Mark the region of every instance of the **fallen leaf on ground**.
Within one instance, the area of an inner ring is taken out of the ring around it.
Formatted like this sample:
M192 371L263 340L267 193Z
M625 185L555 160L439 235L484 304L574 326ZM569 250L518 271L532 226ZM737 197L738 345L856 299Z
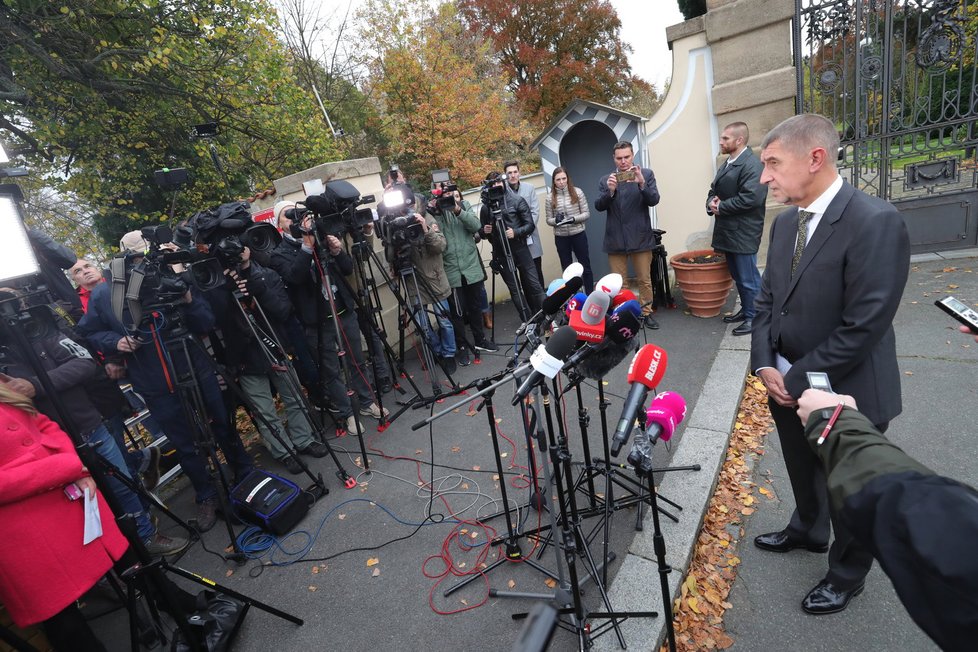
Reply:
M312 585L311 585L307 587L310 592L315 592L317 589L317 587Z
M371 576L374 577L378 577L380 574L380 570L379 568L375 568L372 572Z
M516 584L514 580L510 579L507 583L507 586L511 589L515 588Z
M547 587L551 588L555 588L557 584L556 580L553 579L548 577L544 582Z
M379 564L379 558L369 558L366 563L367 566L370 567L374 566L378 564Z

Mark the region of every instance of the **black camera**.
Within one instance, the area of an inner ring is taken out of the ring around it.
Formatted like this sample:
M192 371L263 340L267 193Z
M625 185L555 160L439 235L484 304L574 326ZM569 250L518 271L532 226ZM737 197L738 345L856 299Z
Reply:
M373 195L361 197L355 186L344 180L328 181L322 194L308 196L301 208L314 216L314 231L321 237L332 235L342 239L347 232L356 239L360 237L363 227L373 222L373 214L370 209L357 207L375 200Z
M449 170L445 169L432 171L432 193L436 199L436 204L439 211L454 210L456 203L454 193L458 191L458 186L451 181Z
M484 204L497 205L503 198L506 192L505 183L500 176L487 178L482 187L481 194L481 199Z
M203 290L212 290L225 284L224 269L236 270L243 261L242 255L246 246L258 257L269 254L282 239L276 228L267 222L255 223L252 218L249 203L241 201L227 203L195 214L188 223L192 233L191 242L206 244L210 255L202 255L193 250L190 268L195 286Z

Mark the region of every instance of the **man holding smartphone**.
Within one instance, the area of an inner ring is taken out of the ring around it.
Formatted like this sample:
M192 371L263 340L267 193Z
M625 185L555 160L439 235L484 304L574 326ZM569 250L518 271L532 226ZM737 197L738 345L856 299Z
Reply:
M622 141L615 144L613 156L617 170L599 181L599 194L595 202L595 209L608 212L603 248L608 255L611 271L628 279L628 263L630 259L639 284L640 295L643 305L644 327L657 330L660 326L652 316L652 300L651 265L654 237L648 208L658 204L660 197L652 170L640 167L634 163L634 151L631 142Z

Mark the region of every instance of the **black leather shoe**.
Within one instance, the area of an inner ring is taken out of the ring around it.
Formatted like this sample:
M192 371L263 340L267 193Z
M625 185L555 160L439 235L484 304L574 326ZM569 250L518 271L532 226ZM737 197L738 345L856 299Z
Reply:
M737 336L746 335L752 333L752 320L746 319L735 328L732 331L732 335Z
M734 323L742 321L746 319L746 318L742 309L736 313L732 315L725 316L721 319L725 323Z
M818 544L811 542L805 541L791 537L785 530L780 531L763 534L755 537L754 542L757 547L769 551L783 553L798 548L803 548L812 552L823 553L828 551L828 544Z
M823 579L806 596L802 602L802 609L807 613L815 615L833 614L843 611L852 599L863 591L864 583L847 590L839 589L828 581Z

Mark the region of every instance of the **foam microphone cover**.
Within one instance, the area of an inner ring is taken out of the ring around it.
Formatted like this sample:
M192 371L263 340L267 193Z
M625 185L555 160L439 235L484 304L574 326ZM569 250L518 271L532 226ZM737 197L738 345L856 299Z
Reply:
M684 398L676 392L667 391L659 394L653 399L653 404L668 410L676 416L677 423L681 423L685 418L687 411L687 404Z
M546 315L551 315L558 312L564 304L566 302L573 297L583 284L583 280L578 277L565 282L543 299L541 303L541 310Z
M639 320L631 313L627 312L622 315L611 315L606 321L606 329L605 338L601 345L595 349L593 353L582 360L576 368L581 375L594 380L601 379L620 364L624 359L638 348L640 341L634 337L641 330Z
M627 380L630 384L639 383L650 389L655 388L660 383L668 365L668 356L665 350L654 344L646 344L636 353L629 367Z
M654 398L646 413L646 421L648 426L657 425L659 430L657 439L663 441L669 441L674 433L676 428L684 419L686 412L686 403L682 396L674 392L664 392Z
M612 298L612 306L615 307L629 301L637 301L637 297L632 291L627 288L623 288L617 295Z
M592 325L596 325L603 322L610 306L610 296L600 290L596 290L589 295L582 308L581 313L582 320L587 324Z
M641 304L636 300L631 300L620 304L614 308L614 314L619 314L627 312L637 317L641 316Z
M623 279L621 275L616 273L610 273L598 280L595 287L610 297L614 297L621 291L623 283Z
M641 331L641 324L638 316L627 310L610 315L606 324L606 335L613 342L619 345L623 345L633 340L637 334Z
M563 280L567 281L575 277L582 277L584 270L583 265L579 262L573 262L563 271L562 276Z
M546 293L549 297L555 290L564 285L564 279L557 278L551 281L547 288Z
M580 311L588 296L582 292L578 292L568 301L567 306L568 313L572 311Z
M305 201L305 205L308 210L318 215L323 215L335 213L335 208L332 201L321 195L308 195Z

